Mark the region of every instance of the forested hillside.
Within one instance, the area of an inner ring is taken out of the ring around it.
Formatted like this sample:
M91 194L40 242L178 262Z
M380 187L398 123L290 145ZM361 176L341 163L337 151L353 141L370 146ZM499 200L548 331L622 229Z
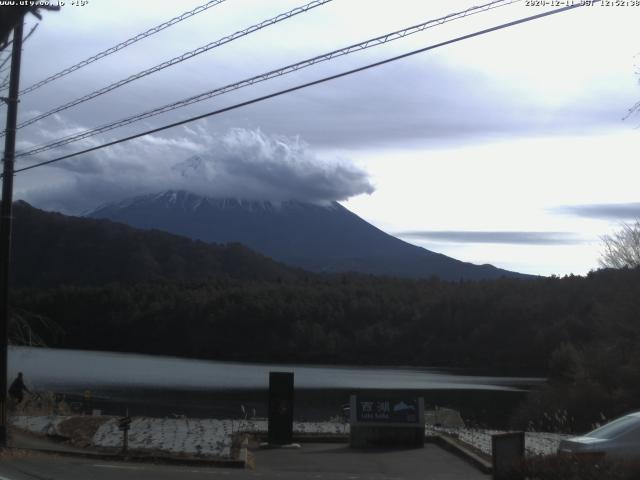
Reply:
M239 244L213 245L158 231L144 231L106 220L98 220L75 217L39 210L23 202L15 202L12 250L12 279L18 287L50 287L68 284L83 285L101 285L112 282L131 283L165 280L180 281L201 281L213 278L239 278L272 280L295 277L299 272L254 252Z

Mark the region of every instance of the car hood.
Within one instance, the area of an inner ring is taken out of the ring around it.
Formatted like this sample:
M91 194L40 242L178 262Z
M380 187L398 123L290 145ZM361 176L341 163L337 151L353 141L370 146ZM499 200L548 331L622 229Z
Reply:
M580 436L578 437L574 437L563 440L562 442L575 443L583 444L588 445L592 445L600 443L607 442L607 439L603 439L599 438L584 436Z
M558 451L562 453L578 453L585 452L583 453L599 451L608 444L607 440L591 437L581 436L562 440L559 446Z

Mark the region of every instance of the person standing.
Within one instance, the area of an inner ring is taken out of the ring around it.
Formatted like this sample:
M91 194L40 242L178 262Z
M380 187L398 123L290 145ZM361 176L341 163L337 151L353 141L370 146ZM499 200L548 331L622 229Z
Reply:
M24 383L23 376L22 372L19 372L17 377L12 383L9 389L9 394L12 399L18 404L22 402L23 398L23 392L31 393Z

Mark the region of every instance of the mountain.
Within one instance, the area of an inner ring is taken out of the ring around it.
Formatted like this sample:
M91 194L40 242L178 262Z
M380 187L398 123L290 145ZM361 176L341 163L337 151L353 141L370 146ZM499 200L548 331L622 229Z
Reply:
M504 276L525 278L525 275L500 269L490 265L476 265L464 262L409 244L378 229L336 202L320 205L291 201L279 202L233 199L219 199L200 196L184 191L167 191L162 193L140 196L102 206L88 213L87 217L107 219L144 229L157 229L212 243L239 242L256 251L287 264L318 272L339 272L348 271L418 278L436 276L448 280L471 279L492 279Z
M145 231L109 221L67 216L37 209L22 201L14 203L14 215L12 249L12 277L17 287L48 287L66 284L83 285L100 285L111 282L202 281L218 278L272 280L296 278L299 273L292 269L254 252L239 244L213 245L159 231Z

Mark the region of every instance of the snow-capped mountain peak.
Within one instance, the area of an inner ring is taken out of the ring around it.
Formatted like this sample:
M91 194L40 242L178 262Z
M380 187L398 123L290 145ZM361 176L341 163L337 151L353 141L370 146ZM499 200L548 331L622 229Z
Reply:
M204 196L182 190L170 190L141 196L101 206L86 215L95 218L105 218L145 229L157 229L207 242L223 243L238 242L274 259L311 270L332 271L352 271L414 277L429 277L435 275L446 279L475 278L490 278L519 275L490 266L478 266L456 260L407 243L383 232L354 214L338 203L316 204L294 201L278 201Z

